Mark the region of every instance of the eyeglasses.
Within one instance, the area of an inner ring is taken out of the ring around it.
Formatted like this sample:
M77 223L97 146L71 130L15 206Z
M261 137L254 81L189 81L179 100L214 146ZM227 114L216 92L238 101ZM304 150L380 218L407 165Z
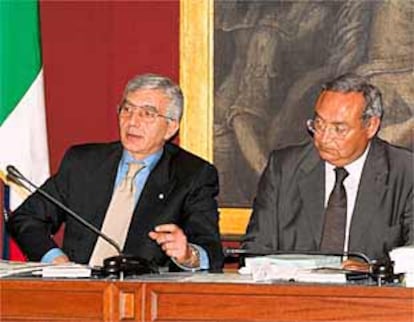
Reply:
M171 121L176 120L170 116L159 114L155 106L147 105L138 106L133 104L127 100L123 100L123 101L119 107L118 112L121 117L130 118L134 113L139 116L142 121L146 123L154 123L157 117L164 118Z
M341 124L330 124L325 122L320 119L309 119L306 123L308 129L311 133L321 135L319 134L323 134L326 132L330 133L333 138L337 138L342 139L348 134L351 129L347 125Z

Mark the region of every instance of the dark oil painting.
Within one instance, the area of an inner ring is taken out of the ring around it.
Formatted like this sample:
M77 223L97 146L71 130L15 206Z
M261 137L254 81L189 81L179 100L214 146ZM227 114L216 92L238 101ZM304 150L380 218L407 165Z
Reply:
M322 83L347 72L353 72L366 77L382 90L385 112L379 136L395 144L413 149L414 117L414 1L407 0L371 1L314 1L247 1L215 0L214 5L214 162L219 170L221 190L219 202L221 207L250 208L254 198L258 179L265 166L270 151L310 139L305 126L307 120L313 116L313 105Z

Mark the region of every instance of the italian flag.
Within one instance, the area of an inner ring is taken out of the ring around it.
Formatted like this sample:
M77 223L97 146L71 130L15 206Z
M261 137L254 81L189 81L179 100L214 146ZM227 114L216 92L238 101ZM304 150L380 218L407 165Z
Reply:
M43 71L41 55L39 16L39 10L37 1L0 0L0 170L5 171L7 165L12 164L23 174L37 184L42 184L49 175L49 168L45 109ZM4 196L11 199L4 202L13 210L26 198L18 190L10 186L9 192Z

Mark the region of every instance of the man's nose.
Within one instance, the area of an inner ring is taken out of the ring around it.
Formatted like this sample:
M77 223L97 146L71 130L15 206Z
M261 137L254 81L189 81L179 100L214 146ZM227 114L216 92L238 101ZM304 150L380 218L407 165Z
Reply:
M129 124L134 125L134 126L141 125L142 121L142 117L141 112L142 111L136 110L134 111L133 111L129 119Z
M321 142L329 142L333 140L335 135L334 134L334 129L329 127L326 127L322 132L321 130L319 137Z

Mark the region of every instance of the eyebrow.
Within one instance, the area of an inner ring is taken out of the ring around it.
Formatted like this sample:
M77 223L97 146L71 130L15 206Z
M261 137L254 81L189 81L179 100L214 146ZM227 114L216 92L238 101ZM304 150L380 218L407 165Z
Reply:
M345 122L329 122L329 124L336 125L347 125L347 123ZM323 122L327 122L326 120L322 118L319 114L315 113L314 119L318 118L322 120Z
M126 103L134 107L141 108L145 108L149 109L154 112L158 113L158 109L154 106L149 104L137 105L131 102L127 99L125 97L124 102L125 103Z

